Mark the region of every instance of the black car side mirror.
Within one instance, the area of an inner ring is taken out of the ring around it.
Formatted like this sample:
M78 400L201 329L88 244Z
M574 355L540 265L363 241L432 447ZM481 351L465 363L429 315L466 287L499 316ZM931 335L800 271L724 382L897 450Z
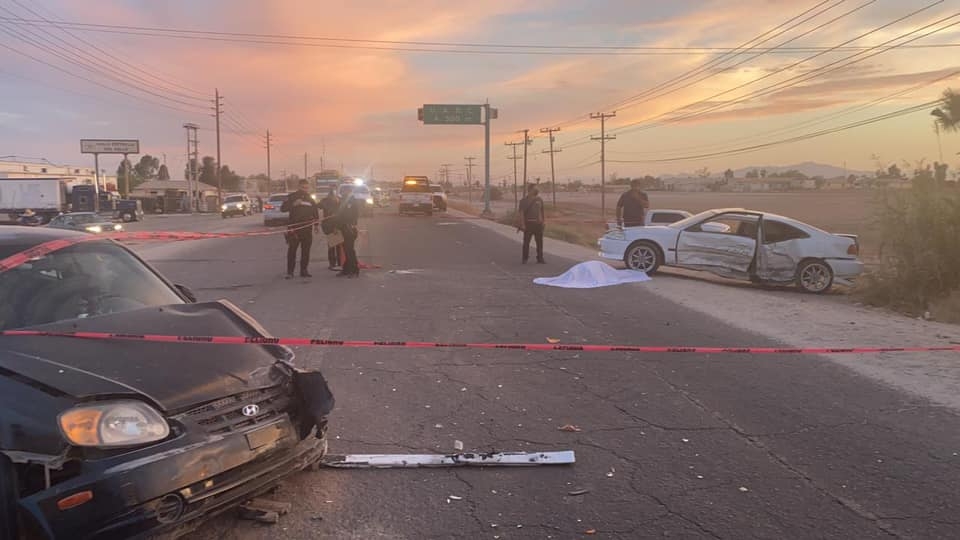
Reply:
M184 285L180 284L174 284L174 287L191 303L196 303L198 300L194 292L188 287Z

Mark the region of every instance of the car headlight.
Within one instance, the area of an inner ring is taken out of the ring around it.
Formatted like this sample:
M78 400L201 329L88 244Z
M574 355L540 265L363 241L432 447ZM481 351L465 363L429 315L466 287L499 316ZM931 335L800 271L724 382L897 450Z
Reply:
M226 211L228 209L228 205L224 204L223 204L221 208L222 208L223 211Z
M625 234L623 230L612 230L607 232L604 236L604 238L612 240L625 240Z
M243 210L244 208L244 204L239 204L238 207L238 209Z
M114 231L118 231L116 232L122 231L123 228L121 224L114 224L113 227Z
M147 404L137 401L117 401L85 405L67 410L59 415L58 422L63 435L72 445L104 447L140 445L164 439L170 434L169 426L161 415Z
M102 227L98 225L93 225L95 226L90 226L85 228L86 231L96 233L101 233L102 231Z
M373 198L367 198L365 202L367 203L365 204L373 205L374 203L374 202Z

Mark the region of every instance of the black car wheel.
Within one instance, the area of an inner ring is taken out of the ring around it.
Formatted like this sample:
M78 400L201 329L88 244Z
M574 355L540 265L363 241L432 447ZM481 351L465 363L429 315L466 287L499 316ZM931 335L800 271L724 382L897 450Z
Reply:
M134 218L133 214L129 212L124 212L121 217L122 221L126 223L133 222Z
M0 540L18 540L17 496L17 486L14 468L12 463L6 455L0 454Z

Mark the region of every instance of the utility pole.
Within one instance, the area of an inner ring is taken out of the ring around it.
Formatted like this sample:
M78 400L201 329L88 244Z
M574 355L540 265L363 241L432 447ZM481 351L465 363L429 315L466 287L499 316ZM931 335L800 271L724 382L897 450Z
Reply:
M191 213L199 209L197 197L199 191L198 180L198 167L199 163L198 140L197 134L198 130L198 126L192 123L188 123L183 126L187 132L187 171L188 195Z
M305 151L304 156L304 179L308 179L308 155Z
M467 170L466 174L468 189L468 202L472 203L472 174L473 160L477 158L473 157L464 157L465 161L467 161Z
M441 174L443 178L443 182L444 186L449 185L449 168L453 164L441 164Z
M216 143L217 157L216 172L218 203L218 208L223 202L222 193L221 158L220 129L220 116L222 112L222 100L223 96L220 95L218 89L215 89L215 107L216 129Z
M527 164L527 154L528 146L532 144L532 140L528 136L529 129L523 129L524 139L524 143L523 166L523 193L526 194L527 188L528 179L527 172L528 169Z
M605 219L605 141L616 139L616 135L607 136L605 132L605 120L616 116L616 111L608 113L590 113L590 119L601 119L601 133L600 137L592 136L591 140L599 140L601 144L601 217Z
M272 191L271 163L271 136L268 128L266 131L266 145L267 167L267 180L268 184L267 195L269 196Z
M517 176L517 165L516 161L521 158L517 154L517 146L525 143L519 142L508 142L503 144L507 146L511 146L513 151L512 157L508 156L508 160L509 159L513 160L514 178L514 190L515 207L518 207Z
M552 192L553 206L555 209L557 205L556 198L556 182L555 175L554 154L561 151L561 148L554 149L554 143L555 141L554 132L560 131L560 127L555 127L541 128L539 132L548 134L549 138L549 143L550 149L542 151L542 153L550 153L551 175L551 182Z

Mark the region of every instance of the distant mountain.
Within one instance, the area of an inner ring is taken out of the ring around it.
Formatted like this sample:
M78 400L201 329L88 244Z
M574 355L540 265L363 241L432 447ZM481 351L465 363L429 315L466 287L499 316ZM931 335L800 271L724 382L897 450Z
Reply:
M755 166L740 168L734 170L736 177L743 177L749 172L755 170L766 170L768 174L785 172L791 170L796 170L804 174L809 177L819 176L825 178L839 177L851 174L859 175L872 174L870 171L863 171L838 167L831 165L812 162L804 162L799 164L784 166ZM718 171L713 174L722 174L722 171Z

